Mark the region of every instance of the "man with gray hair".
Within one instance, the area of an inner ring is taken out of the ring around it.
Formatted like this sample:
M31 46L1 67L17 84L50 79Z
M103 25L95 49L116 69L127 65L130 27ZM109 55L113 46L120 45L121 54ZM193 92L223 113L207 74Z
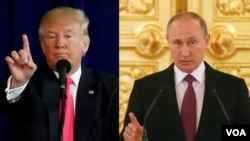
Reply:
M120 137L120 141L144 141L148 138L149 141L221 141L222 129L222 124L246 124L250 125L250 103L248 90L244 79L236 77L232 75L221 72L211 67L204 59L205 51L209 44L210 38L205 20L197 14L193 12L182 12L173 16L168 23L166 38L168 42L170 52L172 56L173 62L169 67L162 71L144 77L135 81L124 122L125 127Z

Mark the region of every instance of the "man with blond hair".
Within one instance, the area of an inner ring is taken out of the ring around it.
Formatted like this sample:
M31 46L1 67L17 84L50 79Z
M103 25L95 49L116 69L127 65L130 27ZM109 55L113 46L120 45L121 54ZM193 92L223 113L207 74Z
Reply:
M88 33L88 19L82 10L69 7L57 7L47 12L41 19L39 30L39 38L43 54L45 55L46 63L37 65L33 61L27 35L22 35L23 47L20 51L12 51L10 55L5 58L9 68L11 75L8 80L6 89L5 90L8 103L8 109L11 119L11 141L84 141L108 141L117 140L118 136L118 81L115 76L92 69L84 67L81 62L87 51L90 43L90 39ZM61 126L62 106L61 108L62 97L61 90L58 81L58 76L60 79L60 73L58 72L57 63L61 60L66 60L70 66L70 70L66 73L66 77L71 79L70 90L73 104L73 119L72 123L73 127L69 132L73 134L69 140L64 138L65 133Z

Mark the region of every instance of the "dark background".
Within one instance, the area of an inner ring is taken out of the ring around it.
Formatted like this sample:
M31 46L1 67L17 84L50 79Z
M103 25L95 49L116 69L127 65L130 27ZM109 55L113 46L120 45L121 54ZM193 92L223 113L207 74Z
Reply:
M38 29L40 20L44 13L53 8L59 6L68 6L83 9L90 20L89 27L89 33L91 41L89 49L82 63L87 67L95 68L104 72L107 72L118 76L119 58L118 54L119 50L119 24L119 14L118 10L119 0L1 0L0 9L0 78L1 82L6 83L4 80L9 76L8 68L4 58L13 50L19 50L22 46L22 34L27 34L29 39L30 47L33 59L35 63L45 62L44 56L43 56L38 38ZM8 126L9 122L7 114L0 112L0 141L8 141Z

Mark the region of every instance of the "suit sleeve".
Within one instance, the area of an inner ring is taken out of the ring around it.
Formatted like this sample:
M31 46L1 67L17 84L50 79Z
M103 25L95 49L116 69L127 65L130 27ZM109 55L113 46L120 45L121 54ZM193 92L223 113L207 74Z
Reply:
M250 105L249 92L247 88L247 86L244 80L242 80L239 86L241 87L239 87L238 100L238 112L237 116L238 115L237 121L238 123L236 124L250 124Z
M133 112L137 119L140 124L142 125L143 117L143 112L142 114L143 108L142 97L142 93L138 81L135 81L132 91L130 96L126 113L124 121L124 126L125 128L127 126L130 121L128 114L129 112ZM122 136L124 129L123 127L122 133L121 131L120 136L120 141L121 141L125 140L123 138L123 134Z

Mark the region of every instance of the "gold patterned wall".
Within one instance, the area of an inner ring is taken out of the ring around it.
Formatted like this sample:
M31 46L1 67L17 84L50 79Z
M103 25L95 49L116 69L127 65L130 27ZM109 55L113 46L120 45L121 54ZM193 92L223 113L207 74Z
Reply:
M178 12L187 10L199 13L207 22L211 38L210 45L206 53L205 60L215 68L222 71L244 78L250 91L250 7L250 0L120 0L119 8L120 20L120 44L119 48L120 58L120 74L119 78L120 84L119 104L120 114L119 124L121 132L123 125L124 117L128 103L129 96L135 80L149 74L165 69L172 62L165 36L165 31L167 23L171 16Z

